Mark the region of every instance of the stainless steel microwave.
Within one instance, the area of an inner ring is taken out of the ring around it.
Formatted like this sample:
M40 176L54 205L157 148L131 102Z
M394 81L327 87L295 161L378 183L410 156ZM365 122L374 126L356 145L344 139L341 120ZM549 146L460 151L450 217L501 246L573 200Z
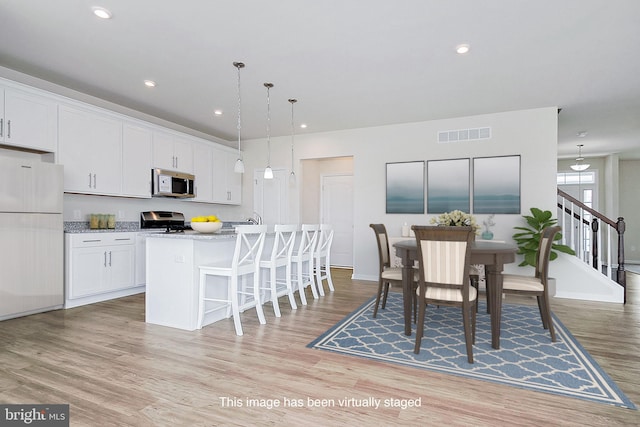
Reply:
M195 197L195 176L191 174L163 169L154 168L152 171L152 197L159 197L190 198Z

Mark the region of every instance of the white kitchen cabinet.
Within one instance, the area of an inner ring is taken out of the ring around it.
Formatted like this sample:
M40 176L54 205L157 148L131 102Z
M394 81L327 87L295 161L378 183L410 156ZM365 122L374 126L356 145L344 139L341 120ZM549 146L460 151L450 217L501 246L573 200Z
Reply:
M213 202L216 203L237 205L241 204L241 186L242 174L234 172L234 168L237 157L237 152L214 148L213 151Z
M62 105L59 108L59 163L64 164L64 192L71 192L91 194L114 195L121 195L122 165L122 121L103 113Z
M192 142L185 138L176 134L159 131L153 131L153 167L188 173L193 173L193 146Z
M123 126L122 161L122 196L149 198L151 197L151 176L152 162L151 158L152 152L152 129L137 124L125 122Z
M129 232L107 232L105 233L82 233L65 235L65 284L66 290L65 307L69 308L90 303L111 299L142 292L144 288L137 285L135 276L136 250L136 241L137 233Z
M53 100L37 94L8 87L0 87L0 143L13 146L47 152L55 152L57 139L57 105Z
M213 159L211 146L209 146L202 144L194 144L194 169L196 196L192 201L213 203Z

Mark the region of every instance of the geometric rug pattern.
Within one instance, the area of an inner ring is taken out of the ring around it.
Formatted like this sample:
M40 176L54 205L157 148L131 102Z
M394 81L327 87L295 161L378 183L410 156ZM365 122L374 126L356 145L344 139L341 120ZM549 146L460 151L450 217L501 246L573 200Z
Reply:
M374 297L307 346L311 348L319 349L438 372L483 380L533 390L635 409L634 405L554 315L554 323L557 341L553 343L547 330L543 329L537 306L503 304L502 315L500 349L491 348L490 316L486 313L486 306L481 301L477 317L476 342L473 347L474 363L468 364L460 308L428 306L426 311L425 330L420 353L416 355L413 351L415 343L415 323L410 337L404 334L403 301L400 293L389 293L386 309L378 309L377 319L372 317Z

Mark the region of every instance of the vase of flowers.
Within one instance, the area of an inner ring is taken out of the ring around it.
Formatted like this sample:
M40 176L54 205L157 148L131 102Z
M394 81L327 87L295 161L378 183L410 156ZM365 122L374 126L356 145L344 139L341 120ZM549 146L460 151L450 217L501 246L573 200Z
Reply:
M485 231L483 231L481 235L482 239L487 240L492 240L494 235L490 228L495 225L496 225L493 219L495 215L496 214L491 214L484 222L483 220L483 224L485 227Z
M480 228L476 221L474 216L459 210L452 210L454 211L444 213L430 220L431 223L446 226L471 226L476 235Z

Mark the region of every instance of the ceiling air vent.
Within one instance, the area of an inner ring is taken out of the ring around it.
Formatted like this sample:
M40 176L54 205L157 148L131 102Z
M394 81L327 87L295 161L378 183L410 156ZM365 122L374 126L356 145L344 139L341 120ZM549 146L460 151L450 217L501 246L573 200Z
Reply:
M491 139L491 127L482 127L480 128L462 129L458 130L438 131L438 143L448 143L472 141L478 140Z

